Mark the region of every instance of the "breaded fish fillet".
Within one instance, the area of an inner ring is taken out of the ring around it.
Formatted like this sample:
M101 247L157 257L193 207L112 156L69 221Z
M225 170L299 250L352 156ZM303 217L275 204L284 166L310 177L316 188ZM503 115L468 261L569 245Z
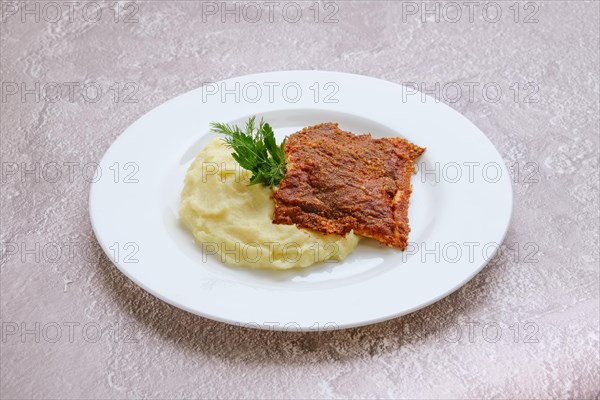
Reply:
M324 233L344 235L353 230L357 234L370 237L390 246L405 250L410 229L407 215L411 191L410 178L414 170L414 161L426 150L400 138L373 139L370 134L358 135L340 130L337 123L326 123L306 128L289 136L284 148L288 162L286 175L273 195L276 205L273 223L290 224Z

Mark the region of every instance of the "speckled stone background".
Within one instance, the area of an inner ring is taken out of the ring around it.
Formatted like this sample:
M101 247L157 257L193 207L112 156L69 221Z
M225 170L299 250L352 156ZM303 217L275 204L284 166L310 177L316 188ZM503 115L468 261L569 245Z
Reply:
M599 3L578 1L473 3L473 15L464 3L378 2L303 2L257 3L264 13L255 24L255 9L228 3L237 15L221 13L223 4L185 1L104 2L49 6L42 2L3 3L0 36L2 95L0 124L2 167L1 206L1 398L183 398L600 398L598 209L599 63ZM97 162L113 141L129 124L158 104L207 82L246 74L286 69L323 69L365 74L399 83L414 82L429 89L455 82L465 90L458 102L446 93L440 97L479 126L499 149L514 176L514 215L503 253L460 290L436 304L402 318L359 329L314 333L280 333L230 326L191 315L155 299L125 278L99 250L88 219L89 163ZM500 96L480 90L486 85L502 89ZM302 5L302 18L294 23L295 4ZM467 82L479 84L469 97ZM438 7L439 16L423 10ZM103 90L96 100L95 84Z

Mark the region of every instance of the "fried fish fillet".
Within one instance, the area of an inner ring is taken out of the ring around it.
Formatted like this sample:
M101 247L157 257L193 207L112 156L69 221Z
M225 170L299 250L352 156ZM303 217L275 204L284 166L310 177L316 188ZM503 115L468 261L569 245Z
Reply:
M370 134L358 135L341 130L336 123L326 123L306 128L289 136L284 147L288 162L287 172L278 189L273 195L276 204L273 223L288 224L324 233L344 235L353 230L357 234L375 239L385 244L405 250L409 234L408 213L409 199L411 192L410 178L414 170L414 161L426 150L401 138L374 139Z

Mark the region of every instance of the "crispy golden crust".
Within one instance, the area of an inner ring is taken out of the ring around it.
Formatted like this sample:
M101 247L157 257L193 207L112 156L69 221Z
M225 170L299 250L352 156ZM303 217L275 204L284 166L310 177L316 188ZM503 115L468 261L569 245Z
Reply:
M336 123L325 123L305 128L289 136L286 142L285 151L288 161L288 170L278 189L273 196L276 202L274 223L291 224L325 233L344 235L353 230L357 234L373 238L383 243L405 250L410 229L408 223L408 207L411 191L410 178L414 168L414 160L422 154L425 149L399 138L373 139L370 134L356 135L341 130Z

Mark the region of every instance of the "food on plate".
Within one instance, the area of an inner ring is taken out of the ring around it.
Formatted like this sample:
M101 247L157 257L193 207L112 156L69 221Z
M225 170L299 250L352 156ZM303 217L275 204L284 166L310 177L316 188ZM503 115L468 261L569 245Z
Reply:
M276 148L271 134L266 134L264 124L260 135L271 146L265 150L260 146L256 147L242 140L242 147L250 153L241 152L237 158L240 162L235 160L231 149L222 139L216 138L205 146L190 166L186 175L179 212L182 223L193 235L203 253L203 257L215 257L230 265L256 268L287 269L297 267L307 267L317 262L341 260L351 253L357 245L359 238L351 232L344 236L327 234L298 228L292 225L272 224L274 205L272 198L273 189L264 183L274 183L282 174L275 168L268 167L270 161L273 166L282 165L269 160ZM254 163L255 171L249 171L250 163ZM243 154L248 159L240 159Z
M408 213L409 199L411 192L410 178L414 170L414 161L426 150L401 138L389 138L375 139L370 134L358 135L341 130L336 123L325 123L305 128L287 137L284 148L287 164L287 171L273 196L276 203L273 222L280 224L294 224L299 227L328 234L344 235L352 231L357 234L375 239L387 245L405 250L409 234Z
M340 129L337 123L325 123L305 128L289 136L278 146L271 126L262 120L257 124L252 116L243 130L235 125L212 122L212 132L224 135L205 146L189 168L181 196L180 219L202 247L204 256L211 254L219 256L223 262L234 265L258 268L285 269L309 266L320 261L345 259L356 247L360 236L369 237L389 246L405 250L409 232L408 210L411 191L410 179L414 169L414 161L426 150L401 138L374 138L369 134L357 135Z

